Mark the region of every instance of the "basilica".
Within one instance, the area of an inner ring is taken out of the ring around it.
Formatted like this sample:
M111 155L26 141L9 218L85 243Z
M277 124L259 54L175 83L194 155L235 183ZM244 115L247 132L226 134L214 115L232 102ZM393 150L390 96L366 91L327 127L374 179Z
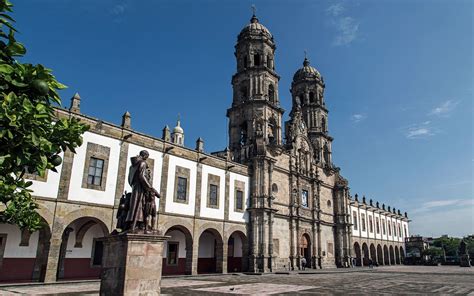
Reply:
M160 192L161 198L156 200L158 215L155 227L168 236L163 255L163 275L245 272L264 273L282 270L298 270L304 260L308 268L339 268L368 265L370 260L381 265L402 264L405 252L405 240L409 235L407 214L373 200L350 194L348 181L332 161L332 138L329 132L329 118L324 95L325 85L323 77L307 58L295 72L291 86L292 105L288 121L282 122L284 110L280 107L279 80L275 65L276 44L272 34L254 14L238 35L235 47L236 72L232 77L233 96L227 114L229 121L229 142L225 150L206 153L203 139L197 139L194 147L184 146L185 132L179 119L173 130L165 126L161 137L148 136L133 129L131 113L125 112L120 126L81 114L79 94L74 95L69 109L57 108L57 117L75 116L90 127L76 153L67 151L62 154L63 162L57 169L58 173L50 171L44 176L28 175L45 227L34 233L20 230L16 225L0 224L0 281L39 281L52 282L64 279L90 279L100 277L103 247L100 238L115 230L118 205L122 195L132 190L127 182L130 159L142 150L148 150L153 187Z

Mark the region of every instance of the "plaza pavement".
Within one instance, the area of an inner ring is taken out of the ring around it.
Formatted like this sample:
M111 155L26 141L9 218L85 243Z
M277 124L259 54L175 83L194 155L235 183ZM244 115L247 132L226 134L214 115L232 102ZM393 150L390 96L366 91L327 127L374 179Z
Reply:
M436 267L414 266L388 266L371 269L363 268L324 270L307 270L303 272L293 271L280 274L249 275L239 274L171 277L164 277L162 281L162 294L173 295L273 295L329 295L334 294L357 295L474 295L474 268L463 268L455 266L440 266ZM20 294L35 295L98 295L99 281L83 281L81 282L68 282L52 284L34 284L4 285L0 286L0 295L16 295Z

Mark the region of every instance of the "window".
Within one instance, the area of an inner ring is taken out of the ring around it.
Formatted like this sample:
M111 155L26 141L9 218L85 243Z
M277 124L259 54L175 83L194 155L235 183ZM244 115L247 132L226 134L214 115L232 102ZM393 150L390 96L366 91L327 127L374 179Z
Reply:
M391 236L392 235L391 232L391 225L389 221L387 221L388 235Z
M396 236L397 236L396 229L396 224L397 223L393 222L393 235Z
M244 56L244 63L243 67L245 68L248 67L248 60L247 56Z
M243 210L243 191L239 190L237 190L236 193L236 209L239 210Z
M177 195L177 199L180 200L184 201L186 200L187 184L187 179L183 177L178 177Z
M353 220L354 230L357 230L358 229L358 225L357 212L355 211L353 211Z
M101 184L104 161L104 160L92 157L91 158L89 164L87 183L87 184L100 186Z
M376 233L379 234L380 232L379 218L377 216L376 218Z
M167 265L177 265L178 263L178 257L179 243L177 242L168 242L167 247L167 258L166 263L167 261Z
M261 63L260 56L259 54L255 54L254 57L254 66L260 66Z
M269 55L267 58L267 67L271 69L273 69L272 62L272 57Z
M302 206L305 207L309 207L308 198L308 191L306 190L302 190L301 201Z
M321 132L326 132L326 121L324 117L322 117L321 122Z
M100 266L102 265L103 251L103 242L98 240L94 240L93 242L93 246L92 265L95 266Z
M268 97L270 101L270 102L274 102L275 98L275 93L274 86L271 84L270 83L268 90Z
M314 103L316 102L315 97L315 96L314 92L309 92L309 95L310 103Z
M361 214L361 223L362 231L364 231L365 233L366 229L366 225L365 214Z
M217 206L218 204L218 186L213 184L211 184L209 188L209 205L212 206Z
M369 230L372 234L373 232L373 221L372 216L369 215L368 217L369 219Z
M386 235L386 228L385 221L386 220L382 219L382 227L383 235Z
M405 224L404 226L404 234L406 238L407 236L407 228Z

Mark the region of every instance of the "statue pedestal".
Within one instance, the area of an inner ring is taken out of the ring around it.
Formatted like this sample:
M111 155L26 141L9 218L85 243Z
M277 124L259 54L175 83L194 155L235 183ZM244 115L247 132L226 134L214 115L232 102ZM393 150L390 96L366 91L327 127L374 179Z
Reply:
M461 255L460 258L460 267L471 267L470 260L470 259L469 255L465 254L466 255Z
M160 288L162 268L163 243L170 237L154 234L145 234L123 233L125 234L110 235L101 239L104 245L100 291L100 295L160 295Z

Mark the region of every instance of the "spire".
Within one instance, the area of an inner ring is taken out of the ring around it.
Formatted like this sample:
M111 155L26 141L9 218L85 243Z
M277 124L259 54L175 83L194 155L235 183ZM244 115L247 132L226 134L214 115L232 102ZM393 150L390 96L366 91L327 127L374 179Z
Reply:
M171 140L171 136L170 131L168 125L167 125L163 128L162 139L165 141L170 142Z
M76 92L72 98L71 99L70 112L76 113L80 113L80 103L81 99L80 95Z
M254 4L250 7L252 7L252 11L253 11L252 17L250 21L252 23L257 23L259 22L257 17L256 16L256 8Z
M172 135L172 142L176 144L182 146L184 145L184 131L181 126L180 123L180 116L178 113L177 125L174 127Z
M124 128L129 129L131 128L131 114L127 111L123 114L122 119L122 125L120 125Z

